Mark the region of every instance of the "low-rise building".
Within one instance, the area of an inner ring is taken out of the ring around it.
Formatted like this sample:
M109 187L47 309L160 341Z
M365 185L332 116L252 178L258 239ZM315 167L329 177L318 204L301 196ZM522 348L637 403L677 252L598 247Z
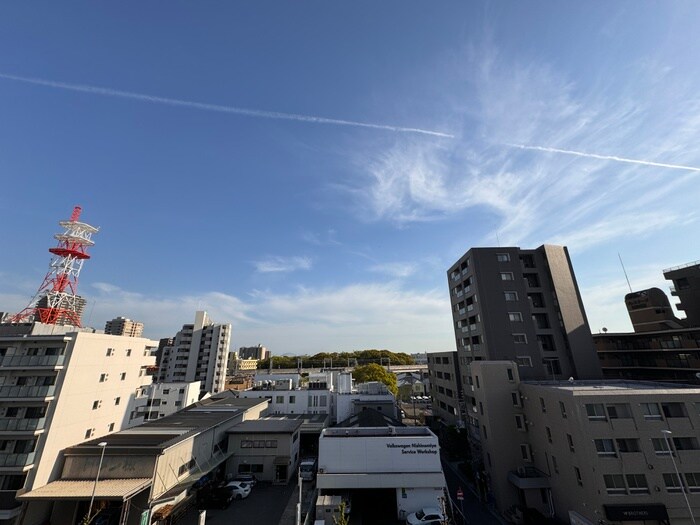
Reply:
M134 408L130 415L130 422L132 426L148 421L165 417L193 404L199 400L200 390L200 381L195 381L188 383L154 383L143 388L137 395Z
M700 387L635 381L520 381L517 364L509 361L472 362L471 371L481 426L479 430L484 460L482 476L486 483L484 490L492 496L501 512L515 505L534 509L542 515L569 521L574 514L577 523L590 525L624 521L620 509L625 508L628 516L635 516L673 525L692 524L686 498L695 515L700 514L700 443L698 439L700 424Z

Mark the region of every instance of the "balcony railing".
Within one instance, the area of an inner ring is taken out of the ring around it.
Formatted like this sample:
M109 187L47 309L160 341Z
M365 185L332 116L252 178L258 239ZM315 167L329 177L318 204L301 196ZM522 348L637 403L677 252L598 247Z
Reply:
M29 386L23 385L21 386L4 386L0 387L0 398L40 398L53 396L55 392L55 385L47 386Z
M65 355L45 356L29 356L25 355L23 356L5 356L0 362L0 366L5 367L29 367L52 366L60 366L64 364L65 359Z
M43 429L46 421L46 418L2 418L0 421L0 432L5 431L31 431Z
M31 452L32 453L20 453L0 454L0 467L23 467L34 463L35 453Z

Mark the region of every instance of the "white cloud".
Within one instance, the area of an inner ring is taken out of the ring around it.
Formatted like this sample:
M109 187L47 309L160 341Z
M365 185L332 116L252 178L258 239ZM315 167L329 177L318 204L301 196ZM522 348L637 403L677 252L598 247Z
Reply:
M415 274L417 269L416 264L405 262L393 262L391 263L387 263L377 264L371 267L370 266L370 271L387 275L396 278L405 278Z
M254 263L257 272L262 273L289 272L300 270L309 270L312 266L312 260L308 257L292 256L294 257L271 256Z

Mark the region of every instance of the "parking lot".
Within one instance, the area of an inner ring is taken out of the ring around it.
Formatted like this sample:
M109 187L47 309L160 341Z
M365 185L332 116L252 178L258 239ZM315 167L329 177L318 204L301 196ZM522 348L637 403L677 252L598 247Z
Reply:
M253 489L251 493L245 500L234 500L228 509L207 509L206 520L207 525L257 524L264 525L279 525L288 502L293 496L296 502L297 487L294 481L288 485L273 485L269 483L260 482ZM196 515L194 523L189 519L187 525L196 524Z

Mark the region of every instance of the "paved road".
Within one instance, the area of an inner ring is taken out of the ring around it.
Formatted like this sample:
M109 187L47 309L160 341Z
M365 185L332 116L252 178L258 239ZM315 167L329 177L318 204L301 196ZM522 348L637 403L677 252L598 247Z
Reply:
M481 503L475 494L472 493L466 481L461 474L456 471L456 467L451 463L447 461L442 457L442 463L449 493L458 508L461 508L456 496L457 490L461 486L464 495L463 508L467 521L467 525L502 525L504 522L493 515L489 510L486 505Z
M295 492L296 484L292 482L288 485L280 486L261 482L254 487L249 497L243 500L235 500L228 509L207 509L206 525L278 525L281 519L288 502ZM183 520L183 525L196 525L196 515L193 519Z

